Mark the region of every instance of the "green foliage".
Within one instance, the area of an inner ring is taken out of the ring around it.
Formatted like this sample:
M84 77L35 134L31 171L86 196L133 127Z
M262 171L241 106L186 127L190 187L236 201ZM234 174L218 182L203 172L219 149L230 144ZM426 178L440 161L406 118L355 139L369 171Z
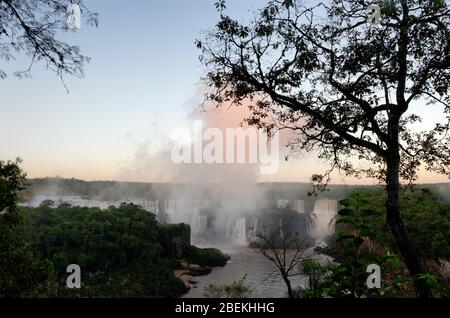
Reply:
M426 286L428 286L434 293L434 294L444 298L450 298L450 289L443 287L439 282L439 281L436 276L428 273L426 274L422 274L418 275L419 279L424 281Z
M206 297L213 298L247 298L251 297L252 291L251 287L245 283L246 275L241 280L232 282L231 284L225 285L219 285L215 283L211 283L207 285L204 289Z
M18 200L18 195L19 191L24 189L25 185L25 178L26 176L19 166L21 162L20 158L15 161L0 161L0 212L6 212L5 209L9 209L11 212L15 210L16 204ZM8 218L14 214L8 213L3 217Z
M382 255L375 255L367 251L363 246L373 235L373 226L364 219L369 216L378 215L377 211L373 210L370 205L370 194L356 193L350 197L339 202L343 207L338 213L340 217L337 222L339 229L335 236L334 249L338 251L338 255L335 255L337 263L323 263L308 259L301 263L301 273L308 278L308 286L304 288L298 288L295 292L295 297L310 298L328 297L343 298L377 297L391 295L392 289L402 282L397 275L393 275L393 282L388 286L383 284L380 289L369 289L366 284L368 275L367 268L369 264L377 264L384 270L398 267L396 259L387 252Z
M229 256L223 254L220 250L213 248L209 248L201 249L194 246L191 246L188 251L186 255L186 260L191 263L197 264L201 266L210 266L208 267L222 266L226 265L227 261L229 260Z
M157 239L158 226L154 216L133 205L122 205L118 208L111 207L107 210L101 210L96 208L70 207L66 205L61 205L54 209L44 204L37 209L29 208L22 208L22 212L27 221L24 229L27 239L40 258L45 259L51 259L58 268L62 268L72 263L78 264L88 271L95 270L107 271L111 268L123 266L137 259L148 260L159 254L159 247Z
M36 294L45 280L50 270L48 264L44 262L38 262L34 257L23 237L17 230L22 221L16 210L16 203L18 199L18 192L24 188L25 179L25 175L19 167L20 160L6 162L0 160L0 297L21 297L32 296Z
M41 288L41 286L45 281L51 270L48 263L37 261L23 238L20 234L16 233L14 228L6 231L3 229L0 230L0 297L23 297L36 296Z
M381 267L390 257L381 258L362 252L362 244L373 235L373 226L364 219L369 216L378 215L377 211L371 208L370 203L370 195L365 193L354 193L351 197L340 201L340 205L345 207L338 212L340 217L336 223L344 225L345 229L338 232L336 242L342 243L342 259L340 263L334 266L330 266L322 270L329 272L326 293L332 297L368 297L379 296L380 289L367 289L366 282L368 274L366 271L368 264L377 264Z
M22 207L21 211L26 221L23 227L23 233L36 255L40 260L49 260L54 268L53 281L48 284L53 287L45 292L45 296L70 297L177 297L187 291L183 282L174 276L175 262L161 256L161 247L158 240L159 226L153 215L132 204L122 204L119 208L113 207L103 211L97 208L75 207L63 204L53 209L46 203L37 208ZM82 271L82 288L70 290L65 287L65 281L67 277L66 269L68 264L79 264Z
M340 217L337 223L336 243L334 245L334 250L338 251L339 265L331 271L334 282L334 287L327 291L336 297L353 295L358 296L384 296L395 295L413 281L399 270L402 266L395 254L399 253L395 241L386 224L385 215L385 196L381 194L354 193L351 197L339 202L343 207L339 212ZM448 260L450 256L450 203L438 200L428 189L403 190L401 198L401 208L404 221L411 238L421 255L428 259L435 260ZM390 277L388 284L384 284L380 290L371 290L369 295L365 294L366 289L363 284L366 278L365 267L369 263L379 264L383 272L388 272ZM443 288L435 276L428 274L419 277L438 295L446 296L449 291ZM360 248L367 239L378 246L379 251L376 253Z
M450 203L439 199L434 193L424 187L411 190L403 190L401 197L401 207L402 217L410 237L418 251L424 258L433 260L446 259L450 259ZM370 210L373 212L363 216L363 222L372 226L372 239L382 245L387 247L397 253L399 252L396 246L395 241L386 224L385 215L386 211L385 204L385 197L383 193L368 195L366 199L370 201Z
M320 298L326 296L326 289L329 284L329 276L331 272L330 270L333 265L330 263L323 264L319 262L312 259L306 259L301 262L300 267L300 273L308 278L308 284L306 288L298 287L294 292L294 298Z
M165 236L173 236L173 237L186 235L184 234L188 233L190 233L190 229L189 225L185 224L162 224L164 225L160 225L160 234L164 235Z
M0 163L0 171L3 175L0 179L0 207L7 208L8 213L3 213L0 218L0 296L25 297L34 296L57 297L178 297L186 292L187 288L181 280L175 277L174 270L181 267L180 258L186 256L188 261L204 266L224 266L229 258L216 249L200 249L190 246L190 227L184 224L174 225L160 225L152 214L133 204L123 204L119 207L111 207L105 210L61 204L55 208L53 201L45 201L37 208L23 207L16 211L15 203L18 198L18 191L23 189L25 179L16 163ZM69 264L78 264L81 268L81 289L67 289L66 284L67 275L66 269ZM209 273L210 268L193 268L190 270L194 276ZM86 183L71 179L68 185L86 190ZM94 188L99 186L93 183Z

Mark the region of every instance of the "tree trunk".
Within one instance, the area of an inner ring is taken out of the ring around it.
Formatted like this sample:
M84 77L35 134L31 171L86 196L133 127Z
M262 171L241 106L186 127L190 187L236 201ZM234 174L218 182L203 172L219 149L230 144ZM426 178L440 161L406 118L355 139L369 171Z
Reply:
M433 297L431 290L425 285L423 280L419 280L417 275L426 273L425 267L417 251L408 237L400 212L400 201L399 196L400 188L399 175L400 157L398 144L389 150L389 156L386 161L387 169L386 181L387 193L387 222L410 274L414 281L417 297Z
M293 298L293 293L291 285L291 283L288 277L284 275L282 275L283 277L283 279L286 285L288 290L288 294L289 298Z

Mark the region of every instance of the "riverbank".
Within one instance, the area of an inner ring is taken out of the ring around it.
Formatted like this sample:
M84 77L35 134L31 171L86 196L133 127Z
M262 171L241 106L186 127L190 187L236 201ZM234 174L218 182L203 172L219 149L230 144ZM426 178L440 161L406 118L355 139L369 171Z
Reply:
M196 281L192 278L195 277L211 274L212 269L211 267L201 266L197 264L193 264L184 262L181 262L181 268L174 271L175 277L179 278L178 279L182 280L186 287L190 288L192 286L196 284Z
M193 278L195 284L190 286L190 290L181 298L204 298L204 288L210 284L215 283L220 285L229 284L235 281L242 280L245 276L245 284L249 286L252 290L251 298L285 298L287 292L285 284L280 278L273 265L270 261L249 247L243 246L214 246L231 257L226 266L213 268L210 274ZM305 286L306 282L305 276L297 276L292 279L293 286ZM314 254L313 258L320 260L329 259L324 255ZM313 250L311 249L308 254L313 254Z
M190 246L185 253L185 257L180 261L180 265L174 272L175 277L181 280L188 289L196 285L196 281L192 278L210 274L213 267L221 267L225 266L230 258L227 254L225 254L220 250L216 248L200 248L196 246Z

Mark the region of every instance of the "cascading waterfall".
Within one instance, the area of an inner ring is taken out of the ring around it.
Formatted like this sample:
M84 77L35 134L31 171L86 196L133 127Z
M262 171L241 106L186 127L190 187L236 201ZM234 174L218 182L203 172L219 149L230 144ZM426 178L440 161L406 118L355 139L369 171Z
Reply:
M247 237L247 231L246 218L241 218L236 221L236 222L233 228L232 234L232 238L233 242L234 243L238 245L246 245L248 244Z
M253 235L257 234L259 229L258 228L258 220L259 219L255 218L253 220L252 232L254 233L252 233Z
M251 225L247 227L248 232L247 234L248 242L256 242L258 234L260 233L258 227L258 220L256 217L252 217L246 220Z
M304 214L305 212L305 205L303 200L295 200L294 204L294 208L297 213Z
M282 219L280 219L279 222L279 231L280 237L283 241L284 240L284 236L283 225Z
M170 223L180 223L184 221L182 219L181 222L177 222L177 203L174 201L166 201L164 204L164 209L167 215L168 215L168 219Z
M207 216L199 215L201 214L197 212L192 215L191 222L191 230L193 235L198 235L206 232L207 228Z
M200 214L200 210L208 206L208 201L204 200L194 200L192 203L192 213L191 217L190 222L192 237L192 242L197 242L202 239L207 231L208 216Z
M337 201L333 200L324 199L320 199L315 202L314 209L311 215L310 222L308 226L311 235L318 239L324 239L328 236L333 234L335 229L335 225L337 212Z
M226 221L225 236L227 240L231 240L233 233L233 226L232 221L231 219L227 219Z
M306 217L306 224L307 234L308 232L311 236L313 233L313 226L312 217L313 219L312 212L307 219Z
M290 204L290 201L285 199L279 199L277 202L277 207L281 209L287 208Z
M192 241L200 244L205 243L240 245L247 245L250 239L255 239L255 232L250 230L263 231L267 221L265 217L260 218L258 223L259 211L277 206L282 207L290 207L299 214L305 214L297 217L300 233L304 234L306 221L306 230L312 238L316 238L318 242L324 242L326 238L334 232L337 209L337 204L336 200L320 199L316 201L312 212L305 209L306 202L302 199L279 199L260 202L249 200L223 200L219 202L196 198L171 198L167 200L150 200L139 198L130 198L114 201L88 200L77 196L38 196L26 204L32 206L38 206L43 200L52 199L56 204L64 202L74 205L106 208L112 205L118 206L123 202L129 202L141 206L149 212L156 214L163 211L166 215L164 222L175 224L183 223L191 225ZM280 225L279 236L287 235L289 226L285 225L285 229L281 229L283 224L275 224ZM279 218L270 222L272 227L273 221L279 223Z

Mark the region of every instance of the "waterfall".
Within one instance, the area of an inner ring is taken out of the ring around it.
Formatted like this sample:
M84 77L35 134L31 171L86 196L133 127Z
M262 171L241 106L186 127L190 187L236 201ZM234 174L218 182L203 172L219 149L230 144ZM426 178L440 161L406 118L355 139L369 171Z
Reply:
M174 201L166 201L165 206L165 210L167 214L169 217L169 222L175 223L174 220L176 220L177 216L177 203Z
M247 223L248 222L252 225L246 228L249 232L247 233L247 237L249 242L255 242L259 239L257 237L259 232L258 229L258 220L256 217L252 217L249 219L247 219Z
M256 218L253 219L253 224L252 228L253 234L258 233L258 219Z
M281 209L287 208L290 204L290 201L285 199L279 199L277 202L277 207Z
M191 218L191 230L193 235L197 235L205 233L207 229L207 216L203 216L198 213L194 213Z
M234 243L238 245L246 245L248 244L247 239L247 233L246 218L241 218L236 221L236 222L233 228L232 234L232 238L233 242Z
M284 236L283 225L282 219L280 219L279 222L279 231L280 237L283 241L284 240Z
M208 219L206 215L201 215L200 210L206 207L208 207L208 203L209 204L207 200L194 200L192 203L192 212L190 224L192 233L194 236L198 236L200 234L205 234L207 230L207 223Z
M306 225L307 233L309 233L311 236L313 233L313 224L312 220L314 216L313 217L312 213L304 220L306 221Z
M228 240L231 240L233 232L232 220L231 219L227 219L226 222L225 234L225 238Z
M314 209L311 215L311 218L309 226L309 230L312 235L313 236L320 239L324 239L328 236L333 234L335 229L335 219L337 212L337 202L334 200L320 199L315 202Z
M295 200L294 204L294 208L297 213L304 214L305 212L305 208L304 201L302 200Z

